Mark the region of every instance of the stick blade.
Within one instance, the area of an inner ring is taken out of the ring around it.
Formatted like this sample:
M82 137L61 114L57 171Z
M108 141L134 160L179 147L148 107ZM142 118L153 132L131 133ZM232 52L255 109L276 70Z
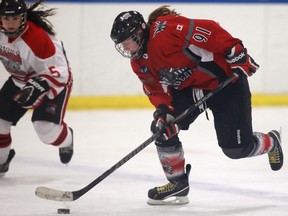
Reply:
M46 187L45 187L39 186L41 187L37 187L35 191L35 195L40 198L45 199L57 201L69 202L74 201L73 197L73 193L68 191L63 191L50 188Z

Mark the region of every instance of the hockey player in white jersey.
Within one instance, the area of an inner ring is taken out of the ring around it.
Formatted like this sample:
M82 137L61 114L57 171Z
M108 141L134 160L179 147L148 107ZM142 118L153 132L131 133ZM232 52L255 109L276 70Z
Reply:
M0 90L0 175L5 175L9 168L9 165L15 154L15 150L11 148L12 141L11 134L11 126L16 126L17 122L21 119L28 109L33 109L32 122L35 130L39 138L42 142L59 148L60 159L63 164L67 164L71 160L73 153L73 131L64 121L65 112L72 88L72 76L67 58L66 57L62 42L56 39L52 24L46 18L55 14L55 9L48 9L38 8L42 4L44 0L40 0L29 5L23 0L2 0L0 4L0 59L10 76Z

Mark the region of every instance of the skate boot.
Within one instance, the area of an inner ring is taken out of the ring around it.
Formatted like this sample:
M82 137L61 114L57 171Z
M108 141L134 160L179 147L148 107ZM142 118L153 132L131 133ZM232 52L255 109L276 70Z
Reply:
M5 176L6 172L8 172L9 168L9 165L15 155L15 151L14 149L10 149L10 151L6 162L5 163L0 165L0 177Z
M68 164L70 161L73 155L74 150L73 141L73 130L69 127L70 132L71 130L72 137L72 141L71 145L66 147L60 148L59 147L59 151L60 161L64 164Z
M179 180L180 181L170 182L163 186L156 187L148 191L148 195L149 199L148 198L147 204L154 205L178 205L185 204L189 203L189 200L187 196L189 192L189 179L188 179L191 168L191 164L187 164L186 167L186 174L183 175Z
M283 159L284 161L283 154L281 144L281 132L275 131L277 130L273 130L268 133L268 134L274 141L274 145L273 149L269 152L268 153L269 162L272 170L275 171L280 170L283 165Z

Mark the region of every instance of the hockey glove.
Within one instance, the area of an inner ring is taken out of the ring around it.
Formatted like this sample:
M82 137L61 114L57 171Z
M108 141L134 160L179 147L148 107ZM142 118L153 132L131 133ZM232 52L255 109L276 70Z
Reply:
M248 77L246 76L251 76L256 72L259 67L259 65L255 62L253 58L247 54L247 49L242 46L244 45L240 44L238 44L226 53L226 61L229 63L232 70L237 73L241 76L243 76Z
M168 106L161 103L153 114L154 120L156 125L156 129L158 132L159 130L161 135L159 138L160 140L164 140L164 141L169 139L175 135L179 133L179 128L177 124L175 124L172 122L174 118L172 114L174 108Z
M159 71L158 70L158 75L160 75L160 79L161 79L160 83L165 84L169 86L171 86L175 89L178 89L183 82L190 77L193 71L192 69L186 67L184 68L178 68L172 69L169 71L168 71L164 68Z
M29 79L24 87L18 91L14 97L14 100L20 105L24 108L27 109L35 108L40 105L43 100L44 96L46 95L49 90L49 86L46 80L45 80L41 77L36 76Z

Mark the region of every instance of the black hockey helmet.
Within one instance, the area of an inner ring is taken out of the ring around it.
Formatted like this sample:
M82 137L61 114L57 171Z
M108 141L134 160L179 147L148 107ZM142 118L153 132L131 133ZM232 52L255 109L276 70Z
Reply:
M8 36L10 37L14 37L21 33L23 30L24 29L27 18L27 8L26 1L24 0L2 0L0 4L0 16L15 16L22 15L22 22L18 30L14 32L7 32L3 26L1 26L2 31Z
M24 0L2 0L0 4L0 16L16 16L24 13L27 12L27 8L26 3Z
M143 50L142 44L143 45L144 34L144 30L146 30L146 24L143 17L139 12L135 11L124 11L126 12L121 12L114 20L110 36L113 41L114 41L117 51L121 53L124 57L132 58L139 58L143 53L142 54ZM130 38L136 42L139 46L139 50L135 53L131 53L124 51L122 45L121 47L121 43L128 39ZM139 34L138 31L139 29L143 29L142 30Z

